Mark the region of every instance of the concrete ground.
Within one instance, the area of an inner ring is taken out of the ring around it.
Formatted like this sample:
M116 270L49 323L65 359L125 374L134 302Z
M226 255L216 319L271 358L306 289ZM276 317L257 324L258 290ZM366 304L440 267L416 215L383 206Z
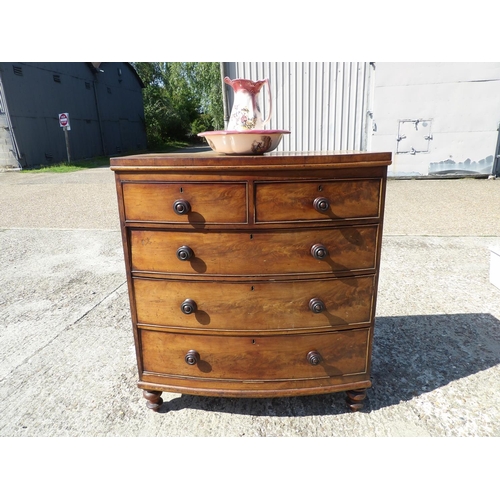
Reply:
M500 180L474 179L446 180L389 180L372 368L373 382L364 411L350 414L345 405L343 393L320 396L268 399L237 399L209 398L163 393L165 404L158 414L147 409L141 392L136 386L137 376L113 173L107 167L65 174L8 172L0 173L0 436L307 436L500 436L500 290L489 283L490 245L500 245Z

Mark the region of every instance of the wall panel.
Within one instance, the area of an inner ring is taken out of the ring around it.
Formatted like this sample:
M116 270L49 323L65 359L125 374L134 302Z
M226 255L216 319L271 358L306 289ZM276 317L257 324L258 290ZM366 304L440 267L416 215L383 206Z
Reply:
M342 62L226 62L225 72L231 79L240 78L255 80L269 78L272 96L273 113L271 121L267 128L291 130L291 134L284 137L278 149L282 151L322 151L345 150L366 150L368 142L366 135L369 106L368 102L370 69L370 63ZM261 106L264 116L268 114L267 90L262 90ZM229 114L233 103L233 92L230 86L226 85Z

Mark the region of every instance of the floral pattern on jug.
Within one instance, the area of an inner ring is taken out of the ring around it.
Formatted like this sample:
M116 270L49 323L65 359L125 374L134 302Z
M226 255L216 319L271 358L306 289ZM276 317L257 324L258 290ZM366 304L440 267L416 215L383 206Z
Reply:
M232 120L234 120L234 126L238 128L239 127L243 127L241 128L248 130L252 130L256 128L257 116L249 117L250 111L248 107L244 107L240 110L237 106L233 106L233 111L231 117Z

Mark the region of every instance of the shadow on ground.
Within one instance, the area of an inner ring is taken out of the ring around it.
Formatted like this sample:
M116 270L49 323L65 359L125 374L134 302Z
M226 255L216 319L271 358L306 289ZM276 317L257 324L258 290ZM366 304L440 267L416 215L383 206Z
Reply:
M395 405L444 386L451 382L493 367L500 362L500 321L490 314L456 314L390 317L378 317L376 323L372 362L372 388L368 390L368 395L363 412L368 412ZM320 415L336 415L350 412L345 403L345 392L324 395L283 398L218 398L183 395L163 404L158 413L165 413L186 408L208 411L249 415L290 417Z

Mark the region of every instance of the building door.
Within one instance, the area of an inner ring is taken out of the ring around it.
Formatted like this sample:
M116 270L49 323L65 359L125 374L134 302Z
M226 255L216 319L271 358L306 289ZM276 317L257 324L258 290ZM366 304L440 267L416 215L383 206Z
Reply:
M6 100L5 93L1 77L0 74L0 167L20 168L20 154L9 113Z
M407 153L411 154L424 153L429 153L429 143L432 138L431 130L432 120L412 119L414 120L400 120L399 125L397 141L397 153Z

